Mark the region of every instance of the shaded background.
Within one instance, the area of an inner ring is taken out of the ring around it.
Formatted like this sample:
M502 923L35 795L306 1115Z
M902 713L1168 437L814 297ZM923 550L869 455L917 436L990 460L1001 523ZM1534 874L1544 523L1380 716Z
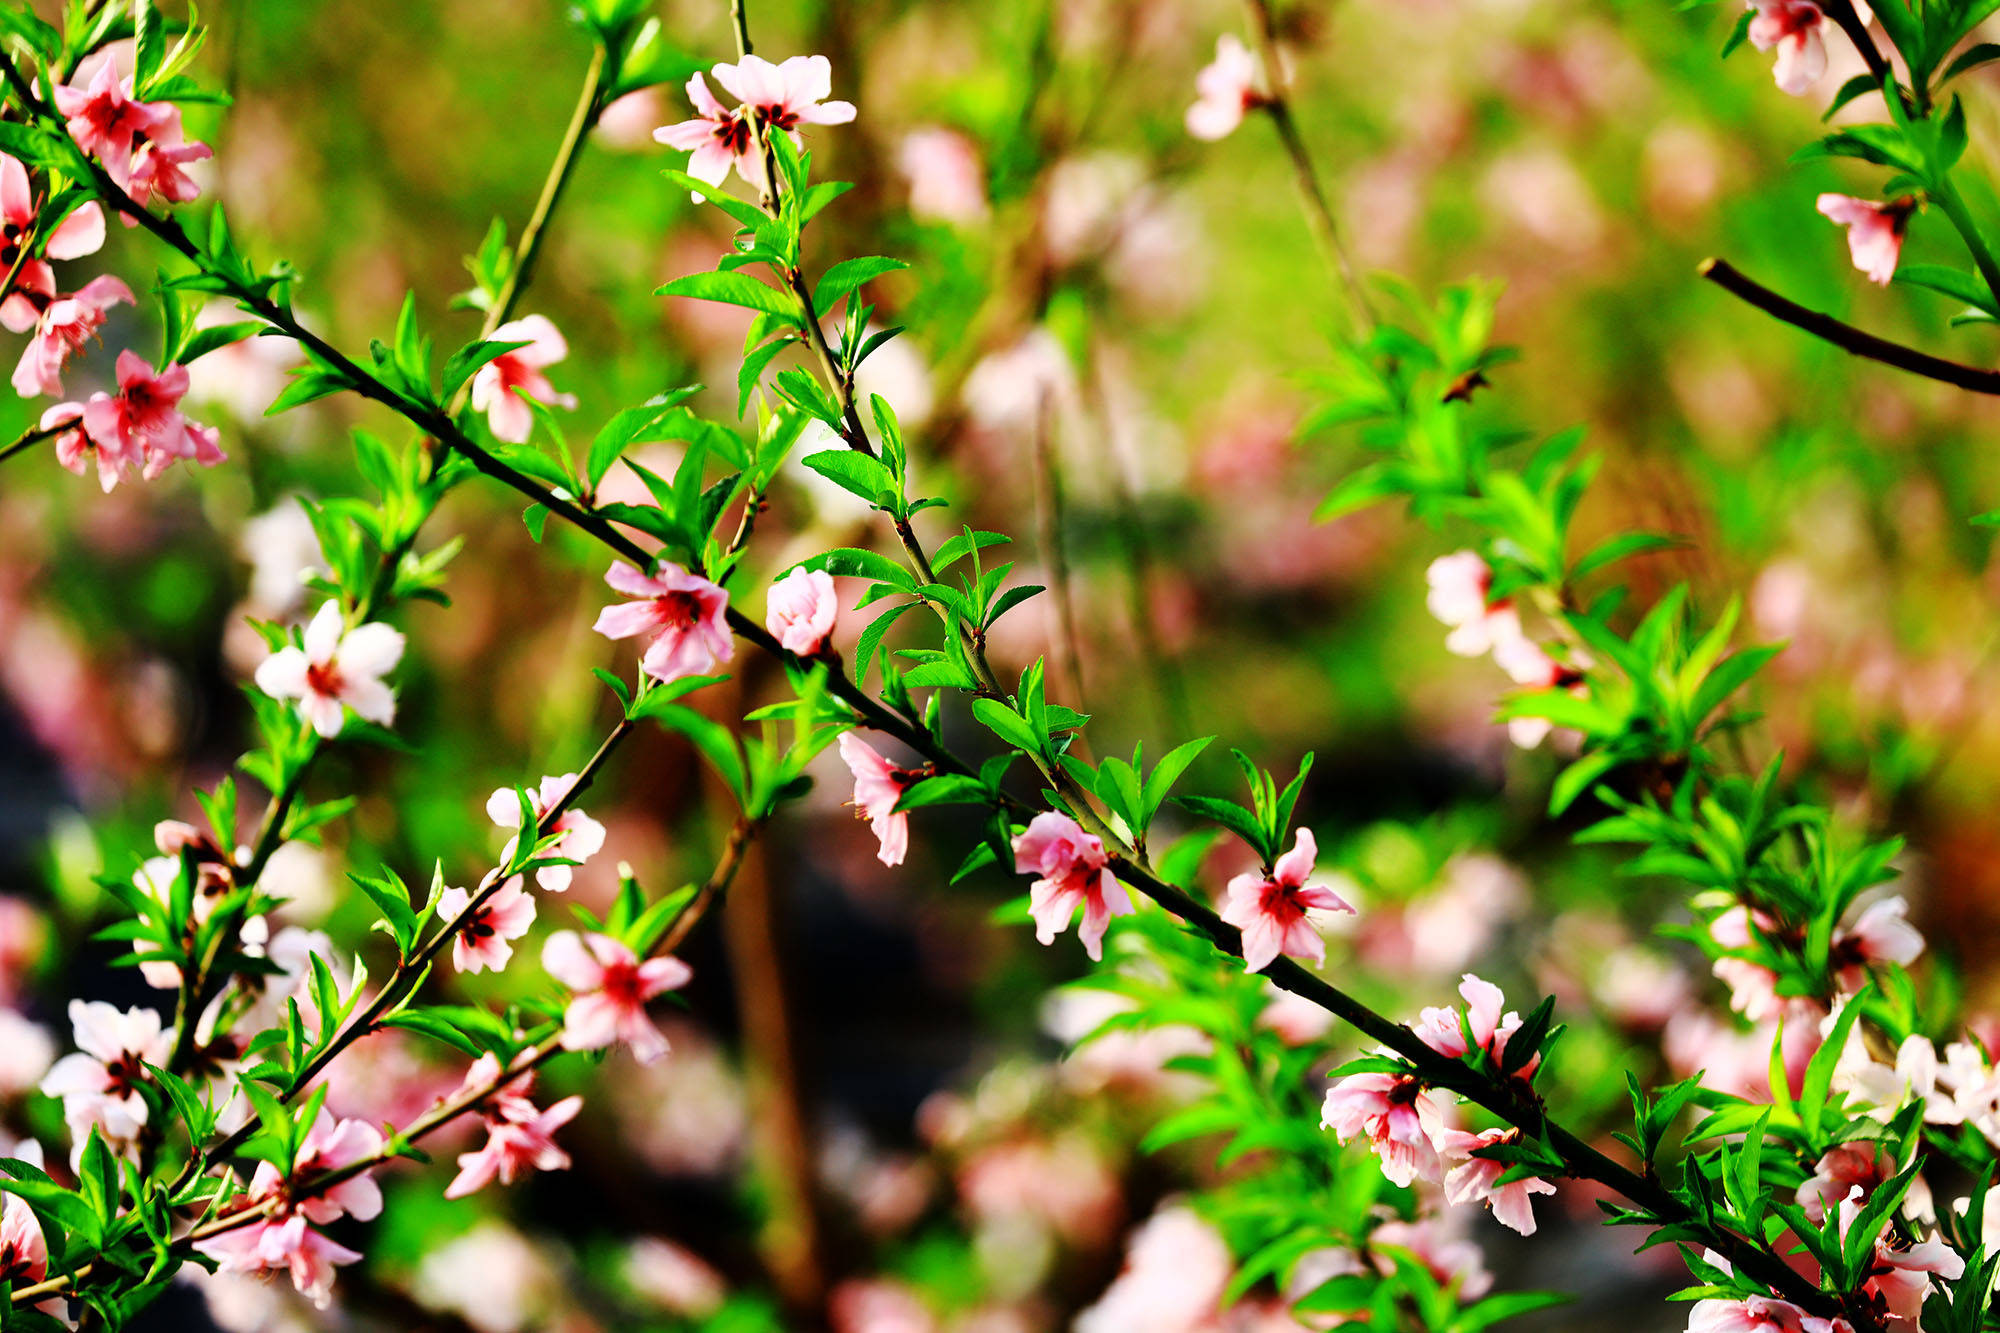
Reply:
M1383 510L1315 526L1312 506L1361 456L1347 435L1297 432L1339 313L1266 124L1204 146L1181 128L1196 71L1243 15L1226 3L755 4L760 53L825 52L858 122L811 137L820 171L860 184L815 227L810 266L880 252L913 264L870 288L903 335L863 379L899 405L923 487L954 502L932 521L1013 531L1022 576L1067 587L1075 634L1046 595L1007 619L991 647L1002 674L1050 652L1063 699L1091 711L1099 753L1215 733L1279 770L1318 754L1301 813L1364 907L1334 965L1394 1010L1438 1002L1465 965L1564 996L1571 1103L1616 1114L1625 1066L1660 1067L1660 1024L1721 992L1662 946L1622 954L1676 903L1676 886L1620 880L1539 817L1554 759L1515 751L1488 718L1500 685L1483 665L1449 658L1422 604L1423 565L1455 540ZM1991 539L1967 519L2000 504L1987 404L1844 359L1695 280L1696 261L1717 253L1803 302L1969 362L1990 361L1990 331L1946 329L1937 297L1861 283L1814 195L1873 187L1843 166L1787 164L1825 98L1785 99L1754 52L1716 61L1734 10L1610 2L1353 0L1283 12L1303 126L1363 265L1416 284L1504 280L1498 336L1526 353L1496 377L1499 409L1542 432L1581 423L1604 462L1584 528L1667 531L1688 543L1628 567L1641 600L1686 579L1708 612L1741 595L1758 636L1791 641L1756 698L1770 716L1747 740L1861 820L1902 828L1918 924L1949 941L1972 1003L1991 1000L1996 890ZM722 929L700 931L672 1060L551 1075L591 1093L567 1173L447 1206L429 1175L406 1170L331 1316L249 1283L209 1295L225 1327L682 1327L711 1294L654 1241L690 1246L734 1297L710 1326L757 1328L774 1301L851 1317L854 1283L889 1276L961 1331L1066 1327L1119 1270L1126 1229L1212 1169L1197 1149L1146 1158L1134 1144L1175 1095L1155 1049L1110 1072L1057 1058L1076 1021L1043 997L1084 961L992 916L1019 888L998 874L945 883L977 831L926 811L907 867L884 872L835 761L810 799L770 830ZM185 815L248 742L241 687L260 650L241 617L293 615L310 536L287 497L352 488L348 429L398 430L347 399L262 420L285 358L260 342L198 366L203 419L223 424L228 466L101 495L37 455L0 479L0 966L25 1015L59 1033L65 998L151 998L87 931L106 914L90 876L131 871L157 818ZM386 332L406 289L442 343L471 338L478 316L448 304L490 219L524 217L565 123L589 51L547 1L218 4L200 73L236 97L228 117L190 125L218 148L209 184L257 258L289 257L307 321L344 347ZM604 600L598 553L556 528L536 547L507 493L461 486L425 538L464 537L446 608L411 607L398 730L423 742L413 754L338 749L314 773L317 792L359 794L354 816L274 869L300 914L356 945L367 916L341 888L348 867L474 879L499 845L482 809L488 790L578 767L614 714L588 667L629 663L588 628ZM705 409L728 420L742 323L729 310L650 295L666 278L711 267L728 234L663 179L650 128L686 114L672 86L614 108L578 171L523 307L563 328L579 436L619 406L689 382L718 384ZM601 905L623 861L655 892L706 875L730 811L683 741L652 733L625 747L583 804L611 833L574 894ZM1575 1235L1529 1248L1478 1222L1501 1285L1571 1286L1586 1298L1544 1325L1676 1324L1671 1271L1640 1266L1567 1194ZM789 471L751 550L760 577L820 548L878 540L846 497ZM457 1071L377 1038L337 1086L379 1115L426 1103ZM662 6L668 37L704 63L733 52L722 4ZM159 257L144 236L115 235L96 265L142 283ZM14 1070L6 1123L49 1138L60 1120ZM1965 80L1978 157L1996 121L1989 70ZM749 661L704 703L719 716L769 684ZM1909 259L1956 260L1947 227L1917 219ZM151 315L117 311L106 345L152 346ZM797 1080L784 1079L770 1015L788 1008ZM153 1326L198 1327L203 1301L189 1293ZM1234 782L1220 744L1196 774L1213 791ZM944 190L940 163L971 162L973 192ZM42 405L8 402L0 430L29 425ZM1210 886L1244 867L1218 853Z

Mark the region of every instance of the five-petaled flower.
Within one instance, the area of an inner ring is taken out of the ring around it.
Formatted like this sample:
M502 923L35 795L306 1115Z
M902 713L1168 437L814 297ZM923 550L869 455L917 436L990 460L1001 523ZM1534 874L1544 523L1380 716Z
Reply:
M1325 942L1306 915L1309 909L1353 912L1354 908L1327 887L1308 884L1317 855L1315 836L1308 829L1299 828L1293 849L1278 858L1270 875L1246 873L1233 877L1227 886L1228 900L1220 914L1224 921L1241 929L1246 971L1259 972L1281 954L1321 964L1325 956Z
M288 646L273 653L255 671L256 686L276 699L298 699L301 714L322 738L339 736L345 724L343 705L365 720L384 726L393 724L396 699L382 678L400 660L405 644L401 632L375 621L347 630L337 599L324 603L303 632L303 646Z
M148 1119L148 1105L140 1087L152 1079L146 1066L166 1063L174 1035L163 1030L158 1013L145 1007L121 1011L106 1002L72 1000L68 1010L78 1051L59 1059L40 1083L40 1091L63 1101L65 1117L79 1151L93 1126L115 1145L133 1141Z
M285 1270L298 1290L320 1309L329 1306L335 1267L357 1263L363 1255L328 1238L308 1224L306 1212L281 1209L268 1217L226 1230L196 1242L196 1248L216 1263L221 1271L248 1274ZM239 1209L253 1205L246 1196Z
M553 1133L576 1116L582 1104L581 1096L569 1096L545 1109L537 1108L529 1097L533 1076L521 1073L483 1097L479 1109L489 1135L482 1148L458 1155L459 1173L444 1192L446 1198L460 1198L480 1190L497 1178L504 1185L529 1170L546 1171L565 1169L571 1163L568 1155L554 1142ZM470 1068L459 1091L460 1096L494 1088L502 1073L497 1057L489 1052L479 1057Z
M839 605L832 578L825 571L796 568L773 584L767 599L766 627L785 650L801 658L814 656L824 649L836 623Z
M895 808L916 775L895 765L851 732L843 732L838 741L840 755L853 773L855 785L853 803L859 816L867 818L879 844L878 859L886 866L900 865L906 857L909 839L908 814Z
M39 1283L48 1276L48 1257L46 1240L38 1219L24 1198L9 1193L0 1204L0 1286L19 1288ZM59 1295L37 1302L34 1309L61 1318L68 1303Z
M1248 111L1260 105L1262 99L1256 88L1257 74L1255 60L1243 42L1231 33L1218 38L1214 60L1200 71L1196 78L1197 99L1186 111L1185 124L1191 136L1208 141L1221 140L1239 127Z
M0 310L0 324L15 332L33 331L10 380L22 398L63 393L61 376L69 361L97 338L111 305L135 302L127 284L110 274L94 278L73 294L58 295L51 275L45 288L38 285L41 275L24 275ZM115 434L108 441L121 462L140 462L139 454L128 456ZM120 355L120 371L124 369L125 352ZM81 416L82 408L72 409Z
M1031 887L1030 912L1036 923L1038 941L1047 946L1070 924L1079 905L1083 912L1077 935L1092 961L1102 959L1102 940L1112 917L1133 911L1126 889L1112 876L1102 839L1083 830L1070 816L1056 812L1042 812L1012 841L1017 873L1038 875Z
M585 863L602 848L606 837L603 825L578 809L564 808L542 833L562 835L536 854L541 857ZM538 789L529 791L529 803L538 830L551 811L564 801L578 779L577 773L543 777ZM496 825L520 830L522 815L520 799L513 788L497 788L487 800L486 812ZM567 891L573 878L571 865L543 865L536 870L537 886L551 892ZM519 834L507 844L502 857L512 862Z
M22 255L23 247L32 247L40 211L26 167L17 159L0 152L0 270L14 271L14 286L0 306L0 318L12 332L21 332L32 326L41 305L55 296L56 284L48 260L70 260L93 254L102 247L106 232L102 208L94 201L75 206L49 233L41 247L43 258Z
M52 89L56 106L65 119L72 138L83 151L98 157L113 180L124 186L129 177L133 154L141 144L162 138L176 143L180 138L180 113L171 103L134 101L132 80L117 58L102 62L87 88L59 85Z
M1452 1059L1462 1058L1474 1049L1482 1050L1497 1063L1503 1059L1510 1036L1522 1025L1518 1013L1504 1012L1504 996L1499 987L1470 973L1463 975L1459 992L1467 1004L1462 1024L1459 1010L1453 1007L1425 1007L1415 1027L1416 1035L1435 1051ZM1536 1062L1533 1058L1522 1069L1524 1075L1532 1072Z
M1520 1130L1503 1126L1476 1134L1445 1128L1433 1138L1440 1157L1462 1163L1450 1169L1443 1180L1446 1199L1453 1204L1486 1202L1496 1220L1525 1236L1536 1232L1532 1195L1555 1193L1555 1185L1533 1176L1503 1184L1499 1182L1511 1164L1475 1154L1496 1145L1520 1143Z
M453 962L458 971L474 973L489 969L497 972L504 969L513 955L510 942L526 934L536 914L533 898L522 888L519 876L510 879L474 906L472 893L464 889L447 887L439 894L437 913L442 921L462 921L453 940Z
M189 421L178 408L189 387L188 368L177 363L159 370L127 349L120 352L116 362L117 394L95 393L83 407L83 426L101 451L116 450L127 464L141 464L145 479L152 480L177 461L188 460L211 466L224 460L214 429Z
M640 636L647 641L641 667L656 679L665 682L704 673L733 655L733 643L726 619L728 595L723 588L669 561L660 562L658 575L646 575L625 561L615 561L606 573L608 585L638 600L604 608L594 624L595 631L615 640Z
M1866 981L1868 968L1875 963L1891 963L1908 966L1925 950L1924 936L1907 920L1908 903L1899 895L1876 901L1861 912L1852 923L1835 931L1829 946L1829 961L1840 987L1847 992L1858 991Z
M1419 1178L1435 1182L1441 1178L1442 1162L1432 1139L1444 1128L1441 1114L1418 1079L1388 1072L1363 1072L1346 1076L1328 1090L1322 1107L1322 1122L1343 1144L1356 1135L1366 1137L1381 1162L1382 1173L1394 1184L1406 1187Z
M1881 203L1830 192L1818 195L1817 210L1830 220L1846 228L1853 266L1878 285L1887 285L1894 277L1909 220L1919 203L1914 195L1906 195Z
M767 127L793 133L802 124L834 125L852 122L857 114L854 104L843 101L828 101L832 80L830 63L825 56L793 56L776 65L755 55L746 55L736 64L717 64L712 72L718 83Z
M715 187L723 183L733 166L746 184L754 184L751 127L741 111L724 107L709 88L699 71L690 77L685 89L697 114L696 118L656 129L652 134L656 141L673 148L691 152L686 174Z
M529 440L533 424L533 412L522 393L540 403L569 408L576 407L575 395L557 393L544 368L566 358L567 343L551 321L537 313L498 326L487 341L525 344L496 356L478 369L473 378L471 400L474 410L484 412L495 438L517 444Z
M646 1012L646 1003L660 994L687 985L693 973L679 958L663 957L641 960L628 945L602 934L561 931L549 937L541 954L544 968L573 992L566 1009L561 1044L568 1050L597 1050L623 1040L642 1063L650 1063L668 1052L668 1041Z
M1777 50L1773 71L1776 84L1783 91L1796 97L1805 94L1827 72L1827 55L1822 33L1825 16L1819 5L1809 0L1749 0L1749 7L1756 11L1748 26L1748 38L1759 51Z

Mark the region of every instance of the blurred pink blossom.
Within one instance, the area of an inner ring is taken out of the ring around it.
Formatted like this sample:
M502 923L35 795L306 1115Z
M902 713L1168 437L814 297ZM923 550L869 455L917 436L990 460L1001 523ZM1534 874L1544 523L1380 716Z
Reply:
M1822 193L1817 200L1818 211L1847 230L1852 261L1855 267L1877 285L1888 285L1896 270L1908 220L1918 204L1914 196L1903 196L1885 203L1878 203L1835 193Z
M1232 133L1242 122L1247 112L1262 101L1256 89L1257 75L1256 62L1245 44L1233 34L1225 34L1218 38L1214 60L1199 72L1196 79L1197 101L1188 108L1185 117L1186 130L1195 138L1208 141L1218 140Z
M541 857L586 863L603 848L606 836L603 824L570 805L542 830L542 824L549 812L565 800L579 778L576 773L542 777L538 788L529 790L529 806L541 836L561 835L537 855ZM520 830L522 821L521 801L513 788L499 788L490 795L485 807L489 818L500 827ZM574 866L546 864L535 871L538 887L551 892L564 892L571 886ZM511 862L519 837L518 831L503 851L502 858Z
M1827 54L1822 35L1825 16L1819 6L1810 0L1750 0L1750 7L1756 11L1747 31L1750 42L1760 51L1777 51L1773 72L1776 85L1789 95L1802 96L1827 72Z
M520 395L524 394L541 403L572 409L577 404L574 395L557 393L544 368L566 358L567 343L551 321L538 313L500 325L486 341L498 343L520 342L526 344L499 355L480 367L472 380L471 403L474 410L487 413L488 424L497 439L518 444L528 440L533 429L534 413Z
M981 222L989 215L984 173L974 141L958 131L936 127L914 129L902 139L897 155L898 168L909 184L909 205L912 215L922 220L962 224Z

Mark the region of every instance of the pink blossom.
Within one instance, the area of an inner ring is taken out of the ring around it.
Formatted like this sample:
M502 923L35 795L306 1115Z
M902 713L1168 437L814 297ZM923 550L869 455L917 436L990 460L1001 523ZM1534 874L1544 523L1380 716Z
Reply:
M1460 1301L1474 1302L1491 1290L1494 1279L1483 1263L1483 1255L1477 1243L1447 1233L1441 1215L1431 1215L1412 1222L1390 1221L1377 1226L1368 1236L1371 1252L1386 1247L1401 1249L1416 1257L1441 1285L1454 1285ZM1386 1255L1376 1254L1376 1268L1386 1276L1395 1270Z
M1522 639L1518 614L1509 601L1488 602L1493 572L1477 552L1466 550L1436 558L1427 568L1427 607L1433 616L1452 630L1446 640L1447 650L1458 656L1477 657L1495 649L1497 645Z
M58 403L45 411L39 423L41 430L55 429L53 441L59 464L79 476L85 476L91 463L95 461L103 491L108 494L124 476L125 461L117 451L101 449L83 427L83 403Z
M301 1144L293 1165L293 1179L300 1181L375 1158L385 1145L382 1134L370 1124L357 1119L337 1119L322 1106ZM297 1202L296 1209L316 1224L328 1224L345 1215L368 1222L382 1211L382 1191L366 1171L315 1192ZM259 1177L270 1171L269 1185L277 1185L276 1168L260 1162ZM260 1193L253 1181L252 1197Z
M686 85L687 94L698 115L693 119L657 129L652 134L656 141L679 150L691 152L686 174L711 185L720 186L734 167L746 184L756 184L750 124L739 110L724 108L708 87L701 73L693 74Z
M726 619L728 595L721 587L668 561L660 562L657 576L647 576L625 561L615 561L605 575L609 586L639 600L605 608L594 623L595 631L613 639L643 637L647 644L641 667L659 681L671 681L705 673L733 656L733 643Z
M396 700L382 678L400 660L404 647L403 635L388 625L373 621L347 630L337 600L324 602L304 631L302 647L287 646L274 652L255 671L256 686L275 699L298 699L301 714L322 738L339 736L345 724L343 705L365 720L384 726L393 724Z
M40 213L25 166L15 158L0 153L0 267L15 268L15 288L0 305L0 319L11 331L22 332L33 325L39 312L38 297L51 296L56 290L53 272L44 258L21 257L21 248L29 244ZM42 248L45 259L66 260L83 257L100 249L106 236L102 208L94 201L77 206L50 232Z
M111 305L135 301L129 287L116 277L106 275L93 279L72 295L58 296L52 284L40 291L18 280L15 291L0 308L0 323L17 332L34 329L10 380L21 397L62 394L61 375L71 359L97 338ZM120 455L135 463L141 458L138 451L127 452L121 444ZM122 379L127 353L121 353L119 365Z
M52 92L72 138L83 151L98 157L114 180L124 187L137 144L158 138L177 143L180 138L180 114L172 104L134 101L132 81L118 60L107 60L100 66L86 89L57 85Z
M1878 203L1836 193L1822 193L1817 200L1817 210L1837 224L1847 228L1850 252L1854 266L1876 284L1887 285L1892 279L1898 264L1908 221L1916 206L1915 196L1903 196L1885 203Z
M1435 1183L1442 1175L1442 1163L1432 1138L1444 1129L1441 1115L1418 1079L1385 1072L1364 1072L1346 1076L1327 1091L1322 1110L1322 1125L1332 1130L1343 1144L1356 1135L1365 1136L1381 1161L1383 1173L1393 1183L1407 1188L1418 1177Z
M583 1103L580 1096L570 1096L544 1109L536 1109L518 1089L514 1094L500 1096L494 1109L485 1113L488 1140L480 1149L458 1155L459 1173L443 1193L446 1198L457 1199L478 1191L497 1178L504 1185L530 1170L547 1171L567 1169L571 1158L554 1142L553 1133L574 1118ZM497 1062L489 1053L476 1063L467 1083L483 1075L489 1060L491 1072L481 1080L490 1083L499 1073Z
M1511 1164L1476 1155L1479 1149L1521 1141L1518 1129L1497 1127L1477 1134L1447 1129L1437 1135L1436 1146L1441 1158L1462 1160L1462 1164L1451 1169L1443 1181L1447 1201L1459 1205L1484 1201L1491 1209L1496 1220L1525 1236L1534 1234L1536 1227L1531 1196L1556 1193L1554 1184L1538 1178L1526 1178L1501 1185L1499 1181Z
M1200 71L1196 78L1197 101L1186 110L1185 121L1187 131L1196 138L1208 141L1220 140L1238 128L1249 110L1261 104L1262 100L1256 89L1257 74L1255 60L1243 42L1232 33L1218 38L1214 60Z
M48 1257L45 1237L38 1220L25 1199L8 1193L0 1204L0 1283L17 1288L41 1282L48 1277ZM62 1297L52 1297L37 1303L34 1309L59 1317L65 1314L67 1302Z
M621 1040L629 1044L636 1058L646 1064L667 1053L668 1041L645 1012L646 1003L663 992L685 986L693 975L685 963L669 956L642 960L626 945L602 934L561 931L547 939L541 956L545 969L574 993L565 1014L562 1044L568 1050L600 1049Z
M1697 1302L1690 1311L1687 1333L1805 1333L1805 1321L1809 1318L1799 1307L1770 1296L1752 1296L1738 1299L1711 1298Z
M852 122L857 114L853 104L842 101L825 101L831 90L831 66L825 56L794 56L776 65L750 54L736 64L719 64L711 71L719 84L742 104L744 110L754 114L767 126L792 133L802 124L836 125Z
M1502 1012L1505 1001L1500 988L1472 974L1463 975L1459 992L1467 1004L1463 1024L1458 1009L1450 1007L1427 1007L1422 1010L1415 1028L1416 1034L1435 1051L1450 1058L1462 1058L1472 1049L1484 1050L1497 1064L1503 1059L1509 1038L1522 1025L1519 1015L1513 1011ZM1521 1072L1524 1076L1532 1072L1536 1062L1532 1059ZM1471 1032L1472 1046L1467 1046L1466 1029Z
M1233 877L1227 887L1228 899L1220 918L1242 930L1245 971L1259 972L1281 954L1323 964L1325 943L1306 915L1309 909L1354 912L1354 908L1327 887L1307 884L1316 860L1316 840L1309 829L1298 829L1293 850L1279 857L1270 876L1250 872Z
M954 223L973 223L983 220L989 212L984 173L974 141L954 130L931 127L911 131L900 143L897 159L899 170L909 184L909 207L912 215L921 220Z
M1837 1144L1821 1156L1812 1175L1801 1184L1796 1193L1796 1202L1808 1219L1817 1224L1824 1221L1828 1208L1847 1198L1857 1189L1867 1196L1897 1172L1893 1157L1881 1143L1871 1140L1858 1140Z
M773 585L767 600L766 627L785 650L801 658L813 657L824 649L835 625L839 604L832 578L822 570L806 570L800 566Z
M1830 960L1835 968L1838 982L1844 991L1856 991L1865 983L1868 966L1879 961L1907 966L1921 954L1925 946L1923 936L1907 920L1908 902L1900 895L1877 901L1864 910L1852 924L1835 933L1830 946Z
M853 803L860 816L867 818L879 842L878 859L886 866L900 865L906 856L909 838L908 814L894 809L915 775L893 764L850 731L838 737L840 755L853 773L855 784Z
M209 466L224 460L213 429L186 420L177 407L188 388L189 376L185 365L170 365L156 374L150 364L128 350L121 351L115 365L119 389L115 396L97 392L84 407L84 428L101 450L116 450L127 464L143 463L143 475L151 481L178 460L189 459Z
M191 202L200 195L200 186L183 168L187 163L211 158L214 152L206 143L183 141L177 113L168 133L158 139L140 139L132 153L128 175L122 184L137 204L145 207L157 196L172 204Z
M1933 1276L1952 1283L1964 1276L1964 1259L1941 1240L1926 1240L1905 1246L1895 1240L1894 1231L1886 1230L1875 1240L1874 1257L1861 1291L1871 1297L1885 1317L1884 1324L1892 1330L1918 1331L1924 1303L1933 1289ZM1864 1208L1864 1194L1857 1186L1839 1204L1839 1225L1843 1241Z
M512 949L509 942L524 936L535 918L534 899L523 890L519 876L512 878L474 908L471 893L461 888L446 888L439 894L438 913L442 921L465 920L454 939L453 962L460 972L501 971L511 959Z
M287 1271L297 1289L322 1310L330 1304L334 1267L358 1262L363 1255L335 1242L310 1227L303 1211L283 1217L249 1223L196 1242L196 1249L216 1261L221 1271L251 1274L275 1270Z
M1108 870L1108 860L1101 838L1087 833L1068 815L1043 811L1013 841L1017 872L1038 875L1031 887L1030 912L1036 922L1038 941L1047 946L1069 925L1079 904L1084 909L1078 935L1092 961L1101 960L1102 940L1111 918L1134 910L1124 889Z
M139 1086L151 1078L145 1066L165 1064L173 1042L173 1033L163 1031L159 1014L143 1007L121 1011L106 1002L71 1001L68 1011L79 1050L58 1060L41 1082L40 1091L63 1101L65 1118L79 1149L93 1126L115 1144L133 1141L148 1119L148 1106Z
M1811 0L1750 0L1750 7L1757 11L1748 28L1748 38L1759 51L1777 50L1773 76L1779 89L1792 96L1804 95L1826 72L1827 56L1822 34L1824 12Z
M584 863L602 849L606 837L603 825L578 809L567 808L546 827L545 833L562 835L537 855ZM530 803L538 829L549 812L568 795L579 775L575 773L543 777L538 790L530 791ZM485 810L497 826L520 829L521 813L519 798L513 788L497 788L489 798ZM551 892L566 892L572 881L572 866L547 864L535 871L538 887ZM508 843L502 857L512 861L519 835ZM526 920L533 920L531 907Z
M517 390L542 403L573 409L577 402L573 395L558 393L543 369L566 358L567 343L551 321L538 314L501 324L487 340L499 343L520 342L526 344L503 353L482 365L473 378L471 403L474 410L486 413L491 431L500 440L521 444L530 438L534 414Z

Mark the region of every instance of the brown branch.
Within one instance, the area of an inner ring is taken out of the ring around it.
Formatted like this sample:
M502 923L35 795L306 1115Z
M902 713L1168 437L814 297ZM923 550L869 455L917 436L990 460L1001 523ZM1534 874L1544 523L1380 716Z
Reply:
M1699 275L1769 315L1805 331L1853 355L1878 362L1906 372L1981 394L2000 395L2000 371L1980 368L1941 358L1882 338L1801 305L1746 276L1725 260L1711 257L1697 268Z

